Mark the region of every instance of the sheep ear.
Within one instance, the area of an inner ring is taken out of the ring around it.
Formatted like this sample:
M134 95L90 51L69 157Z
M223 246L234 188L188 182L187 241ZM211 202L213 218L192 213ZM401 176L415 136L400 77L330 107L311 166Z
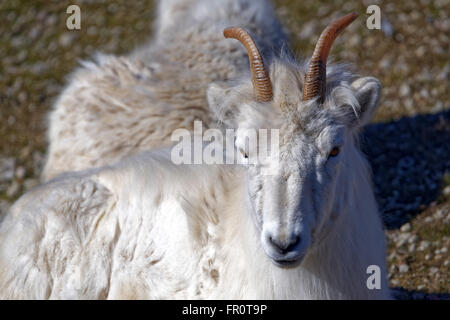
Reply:
M362 127L370 122L377 109L379 105L381 94L381 84L377 78L371 77L364 77L358 79L351 84L352 89L355 91L355 96L358 101L360 106L360 110L358 112L358 116L355 120L355 127Z
M207 100L210 108L215 116L216 120L223 123L227 126L232 128L236 127L236 121L238 112L238 108L234 96L229 88L225 88L215 83L209 85L207 92Z

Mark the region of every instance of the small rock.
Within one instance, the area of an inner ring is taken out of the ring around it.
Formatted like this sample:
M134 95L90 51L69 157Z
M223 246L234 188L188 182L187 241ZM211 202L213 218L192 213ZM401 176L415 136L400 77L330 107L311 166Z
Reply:
M356 34L351 37L350 38L348 42L349 45L353 47L355 47L359 45L361 41L361 37L358 35Z
M18 166L15 171L15 174L16 178L20 180L24 178L26 173L26 171L25 167L21 166Z
M390 22L386 17L384 17L381 22L381 29L385 35L387 37L391 39L394 33L394 28L392 24Z
M37 39L41 33L41 28L38 26L36 26L32 28L29 34L29 37L32 39Z
M426 286L422 284L423 285L419 285L417 288L417 290L421 290L425 289Z
M8 181L12 179L14 177L15 159L13 158L0 158L0 182L4 181Z
M30 68L31 72L36 73L34 74L40 75L44 73L47 70L48 66L43 62L37 62L30 66Z
M51 26L49 25L53 25L58 21L57 16L56 16L52 14L53 15L49 15L46 19L45 24Z
M423 98L429 98L429 93L426 89L422 89L420 92L420 96Z
M443 265L445 266L449 266L450 264L450 260L449 259L445 261Z
M450 186L446 186L443 191L443 194L446 196L450 196Z
M418 236L416 235L410 235L412 236L408 239L408 243L413 244L413 243L417 243L418 239Z
M91 36L94 36L98 34L98 31L96 27L94 26L90 26L87 30L87 34Z
M389 271L391 273L395 273L396 271L396 264L395 266L394 264L390 266Z
M394 259L396 255L395 252L393 252L388 256L388 260L390 261Z
M440 219L444 217L444 212L441 208L440 210L438 210L434 213L434 217L437 219Z
M419 251L423 251L427 249L430 245L430 242L425 240L421 241L421 242L418 249Z
M398 236L397 240L396 238L396 244L397 248L398 248L404 245L409 240L410 234L408 233L400 233Z
M20 103L25 103L28 97L27 93L25 91L21 91L18 95L18 99Z
M411 230L411 226L410 223L407 223L403 225L400 229L401 232L409 232Z
M69 47L72 43L75 37L75 34L70 32L65 32L59 37L58 42L62 47Z
M430 254L426 254L425 256L425 260L430 260L431 259L431 255Z
M17 180L14 180L10 186L7 189L6 193L7 197L14 197L18 193L20 189L20 185Z
M401 97L405 97L410 95L411 91L410 86L406 84L402 84L399 91Z
M407 109L412 112L414 111L414 100L412 98L408 98L404 100L404 105L406 108Z
M436 267L432 267L429 269L429 273L431 274L435 274L438 273L439 269Z
M25 61L25 58L26 60L28 54L26 50L24 50L20 51L17 55L16 60L17 63L21 63L21 62Z
M379 65L381 68L386 70L390 68L392 64L390 60L386 58L383 58L379 63Z
M426 51L426 48L423 46L419 46L415 51L415 55L420 58L421 58L425 55Z
M7 123L11 126L13 126L15 124L16 120L17 119L13 116L11 114L8 118Z
M310 21L312 22L305 23L302 28L298 35L300 39L310 39L314 33L316 28L316 22L314 21Z
M439 112L443 110L443 103L441 101L437 101L431 110L433 111L431 112Z
M409 270L409 266L406 264L401 264L399 267L399 272L404 273L408 272Z

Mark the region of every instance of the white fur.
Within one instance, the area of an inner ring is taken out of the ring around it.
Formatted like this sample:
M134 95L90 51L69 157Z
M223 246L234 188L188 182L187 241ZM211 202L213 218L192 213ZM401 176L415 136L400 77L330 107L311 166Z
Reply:
M229 119L223 119L226 125L279 128L281 136L281 171L272 176L261 175L257 166L235 165L174 165L169 158L170 149L144 153L122 161L113 166L69 174L43 185L23 196L12 208L0 227L0 298L61 298L160 299L164 298L307 299L367 299L390 298L386 278L384 234L371 187L368 166L357 147L357 132L364 112L373 113L378 104L379 88L375 79L366 78L336 87L334 97L330 96L321 107L314 102L296 102L302 83L297 84L297 92L288 85L300 79L292 65L276 63L270 67L275 93L273 103L261 104L249 101L236 105L232 99L251 97L249 81L237 87L225 89L226 99L220 89L209 90L212 109L236 108ZM305 240L297 265L284 267L273 263L276 258L265 240L268 228L276 236L284 234L286 239L298 229ZM368 290L366 283L369 276L366 272L369 265L378 265L381 270L381 289ZM343 149L338 157L325 160L328 150L337 144ZM339 94L342 90L352 97L342 100L353 105L343 105ZM279 95L283 87L294 91L289 96ZM255 183L261 183L262 188L255 187Z
M0 297L27 299L165 299L169 298L190 299L331 299L348 298L359 299L387 297L387 283L383 278L381 290L367 290L365 269L371 264L381 264L383 272L384 246L383 237L366 176L367 170L363 160L353 163L346 204L351 210L344 213L322 239L316 243L299 267L288 269L276 267L265 254L261 246L258 233L246 203L244 187L244 169L231 166L174 166L165 155L145 153L112 167L69 176L42 186L21 198L14 206L0 228Z
M301 100L306 65L283 57L267 60L274 93L273 101L266 103L254 102L252 86L247 73L243 73L239 82L218 82L210 85L206 93L209 106L208 119L217 118L221 128L278 129L280 134L279 168L270 175L263 174L262 163L238 165L174 165L169 158L170 149L140 153L109 166L66 174L31 191L19 199L0 226L0 298L23 298L28 299L59 298L160 299L164 298L305 299L367 299L390 298L386 275L384 233L371 186L369 168L358 148L358 130L371 119L378 106L381 86L375 78L357 78L340 65L329 65L327 75L327 94L324 104ZM150 80L153 70L149 65L135 72L127 60L112 58L112 69L86 64L90 78L100 73L113 83L121 83L129 78L144 79L142 86L119 85L111 96L96 96L82 77L66 90L78 90L79 96L63 95L61 100L84 98L87 115L73 118L71 129L81 133L96 128L83 122L104 107L100 123L107 134L103 145L114 145L111 150L104 149L94 134L66 147L93 149L91 156L74 157L74 167L84 168L103 162L107 163L150 146L153 135L141 129L150 123L161 125L159 140L153 146L164 145L168 128L185 120L187 125L196 117L188 117L190 95L182 96L181 91L161 90L177 78L153 83L160 88L154 91L145 84L146 74ZM372 264L381 268L381 289L368 289L366 269ZM123 103L127 92L145 95L153 105ZM247 5L258 13L265 12L263 2L236 1ZM220 7L218 1L210 1L210 5L219 6L212 17L218 19L233 6ZM194 1L168 1L167 6L179 4L186 11ZM233 41L224 42L216 36L221 48L236 48ZM158 32L164 34L176 26L170 20ZM238 134L235 149L244 149L243 137ZM227 65L238 62L223 54L220 59ZM208 10L199 9L191 16L203 18ZM335 146L341 149L336 157L328 156ZM131 116L136 110L147 116L140 119ZM51 116L56 118L62 109L58 107ZM54 120L54 129L65 122ZM70 132L65 135L70 141L75 135ZM66 141L55 139L54 145ZM131 123L121 128L122 121Z
M244 48L236 41L229 41L222 36L224 28L233 25L245 26L254 34L261 50L268 58L275 52L279 53L286 38L267 0L160 0L154 36L150 43L143 46L126 57L98 54L92 62L85 62L71 77L69 83L57 100L49 117L48 139L49 143L47 159L42 176L44 181L66 172L96 167L112 163L126 156L157 147L171 145L170 136L175 129L184 128L191 130L194 120L201 120L206 127L212 124L212 116L206 104L206 88L213 81L223 82L248 72L248 58Z

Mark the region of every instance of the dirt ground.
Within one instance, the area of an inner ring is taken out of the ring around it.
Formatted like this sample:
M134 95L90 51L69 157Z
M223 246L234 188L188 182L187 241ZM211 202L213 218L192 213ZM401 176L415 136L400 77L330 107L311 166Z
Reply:
M388 256L390 284L396 290L398 298L427 299L450 298L450 93L449 86L450 6L448 0L392 1L329 1L307 0L297 1L275 0L276 11L286 28L298 58L309 56L322 29L333 19L354 10L362 15L340 37L332 51L334 61L349 62L355 65L360 74L378 77L383 85L383 96L380 108L373 122L362 134L362 146L372 165L376 195L384 220L389 248ZM67 82L67 78L82 59L89 59L97 51L124 55L151 37L152 22L155 13L153 1L89 1L7 0L0 3L0 214L6 212L12 202L27 190L38 184L46 149L46 114ZM82 10L81 31L68 31L66 27L66 8L71 4L78 4ZM373 4L380 6L382 19L381 30L369 30L366 26L366 7Z

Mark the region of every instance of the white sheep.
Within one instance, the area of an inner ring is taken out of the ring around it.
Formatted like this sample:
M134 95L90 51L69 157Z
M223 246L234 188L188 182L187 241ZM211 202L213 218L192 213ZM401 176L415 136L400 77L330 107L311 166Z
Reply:
M226 128L279 129L278 169L270 175L264 174L263 162L276 160L273 152L252 164L242 131L237 131L236 146L242 165L174 165L169 149L141 153L110 166L65 175L36 188L18 200L0 226L0 298L141 299L183 298L198 299L222 298L245 299L380 299L390 297L386 276L384 235L371 185L369 167L357 145L358 130L368 122L378 106L381 87L378 81L372 77L358 78L340 67L326 67L326 59L334 37L356 17L350 14L333 23L323 32L306 72L304 64L282 58L273 58L267 70L254 42L246 31L240 28L228 28L224 36L240 40L249 52L251 76L233 84L211 84L206 93L211 110ZM369 285L367 270L379 269L376 289Z
M286 38L267 0L165 0L159 2L158 14L154 37L150 43L138 49L127 57L118 57L111 55L98 55L94 62L83 62L83 66L72 75L69 83L57 100L49 117L48 144L47 160L41 177L45 181L65 172L102 166L143 150L171 145L170 136L176 128L192 129L193 120L201 120L205 128L212 123L212 115L207 106L206 89L211 82L222 82L248 71L248 60L245 50L237 43L228 41L222 37L222 30L231 25L242 25L256 35L261 50L268 59L274 52L279 53Z

